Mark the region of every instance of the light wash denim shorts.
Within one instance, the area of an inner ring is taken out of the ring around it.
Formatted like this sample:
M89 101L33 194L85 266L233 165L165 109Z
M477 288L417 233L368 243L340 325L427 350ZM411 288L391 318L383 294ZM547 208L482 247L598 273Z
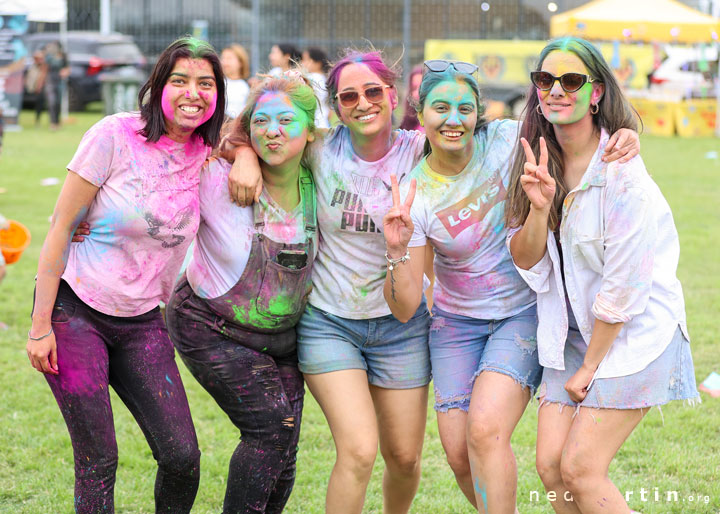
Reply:
M580 405L584 407L608 409L636 409L665 404L673 400L693 400L700 397L696 388L694 369L689 343L678 325L672 340L662 354L641 371L627 376L596 379L592 384L586 397ZM571 399L564 387L566 382L575 374L582 364L587 350L587 345L577 327L575 319L568 304L569 318L569 330L564 352L565 371L545 367L538 395L542 405L548 402L576 407L578 404Z
M435 397L435 411L446 412L453 407L468 412L474 380L482 372L491 371L509 376L522 387L529 387L532 395L540 382L542 368L539 364L537 346L537 315L536 304L523 311L504 320L482 320L446 312L434 306L429 338L429 342Z
M307 374L317 374L348 369L366 369L369 383L386 389L408 389L427 385L431 381L428 342L428 332L430 317L424 298L414 316L406 323L401 323L392 315L368 319L348 319L328 313L311 305L307 307L297 326L299 370Z

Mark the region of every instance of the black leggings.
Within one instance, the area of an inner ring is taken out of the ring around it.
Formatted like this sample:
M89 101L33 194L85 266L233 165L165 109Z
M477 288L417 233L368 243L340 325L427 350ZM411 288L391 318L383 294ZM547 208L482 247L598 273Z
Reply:
M186 316L183 308L173 308L172 300L166 312L168 328L172 341L190 371L211 395L241 433L241 439L230 461L227 486L223 512L227 514L246 513L282 513L294 485L297 447L299 438L304 391L303 379L295 360L277 361L272 357L243 346L228 336L213 328L213 323L200 317Z
M178 514L190 512L199 484L200 453L184 389L174 358L174 351L158 308L139 316L129 318L113 317L94 310L81 301L65 282L61 281L53 314L52 327L56 335L59 375L45 375L69 429L74 452L75 470L75 508L78 513L114 513L113 495L118 455L108 384L112 387L134 416L149 443L158 466L155 484L156 512Z

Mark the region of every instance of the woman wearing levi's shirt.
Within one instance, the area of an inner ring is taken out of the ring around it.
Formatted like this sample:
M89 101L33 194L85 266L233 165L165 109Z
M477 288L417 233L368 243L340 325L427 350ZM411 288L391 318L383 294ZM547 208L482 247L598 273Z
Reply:
M509 439L541 377L536 345L536 296L516 271L505 245L504 203L509 182L511 157L517 137L518 123L510 120L487 122L480 116L479 86L472 75L478 68L472 64L452 61L427 60L419 92L418 117L424 125L430 151L411 173L411 182L399 188L393 179L393 207L383 220L389 262L383 295L394 315L404 322L421 303L425 247L428 242L434 248L436 281L429 344L440 438L457 482L469 501L481 512L515 512L516 465ZM624 136L637 141L630 132Z
M295 325L304 310L311 287L310 275L317 241L314 186L311 173L300 164L306 144L313 139L316 100L311 85L299 78L268 78L251 91L247 108L233 124L228 139L250 141L261 160L264 188L259 201L251 207L240 207L232 203L226 186L231 164L224 159L211 159L200 175L200 225L193 254L184 277L180 279L167 306L166 317L169 334L187 367L241 431L241 440L231 457L223 513L258 512L281 513L292 491L304 393L303 378L297 366Z
M224 82L219 60L211 46L190 37L175 41L162 53L151 75L139 93L140 112L112 115L98 122L85 135L71 163L54 212L52 223L40 256L31 330L28 335L27 352L33 367L44 373L66 422L73 445L75 464L75 508L77 512L114 512L114 488L117 452L108 385L112 386L139 423L158 463L155 491L156 511L189 513L199 484L199 451L186 397L158 304L167 301L189 243L194 238L199 220L198 184L200 168L218 139L224 113L215 106L224 104ZM83 218L93 227L83 244L70 244L71 233Z
M422 156L425 136L415 131L392 130L391 114L398 101L394 86L398 73L383 62L380 53L350 51L333 66L328 79L329 96L343 126L337 127L309 147L308 159L317 185L320 238L313 276L313 287L308 308L298 324L298 353L300 370L328 420L338 456L329 481L326 505L327 512L361 512L379 441L386 466L383 487L385 512L408 512L419 483L421 453L425 427L430 366L427 339L429 316L422 301L404 325L391 314L382 293L387 267L385 242L382 232L382 217L392 206L390 174L396 173L402 185ZM237 159L230 177L231 194L242 202L253 198L256 175L251 177L252 162Z
M637 124L636 116L599 51L585 39L565 38L550 42L541 53L537 70L530 74L535 89L528 96L526 119L513 167L506 219L509 226L508 246L519 272L538 297L538 348L543 370L538 418L537 469L547 491L557 495L552 505L557 513L630 512L624 497L608 478L608 468L617 451L650 408L674 400L698 400L687 330L682 289L676 275L680 247L670 208L638 156L626 163L602 163L598 155L608 138L608 132Z

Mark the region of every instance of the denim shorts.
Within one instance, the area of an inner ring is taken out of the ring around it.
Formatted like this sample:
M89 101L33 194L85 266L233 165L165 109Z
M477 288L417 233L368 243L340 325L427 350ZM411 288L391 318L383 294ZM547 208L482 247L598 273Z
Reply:
M694 369L689 343L678 326L670 343L662 354L641 371L627 376L595 379L586 397L580 405L584 407L608 409L635 409L661 405L673 400L693 400L700 397L696 388ZM564 353L565 371L545 367L538 395L542 405L548 402L564 405L577 406L564 388L566 382L575 374L582 364L587 350L587 345L578 329L573 327L572 318Z
M392 315L368 319L348 319L328 313L311 305L307 307L297 326L298 340L297 344L299 368L305 374L317 374L348 369L366 369L369 383L376 386L391 389L408 389L427 385L430 381L430 366L428 344L428 332L430 316L424 299L413 317L406 323L401 323Z
M483 371L491 371L509 376L522 387L529 387L532 394L540 382L542 368L539 364L537 346L537 315L536 304L524 311L503 320L483 320L450 313L434 307L429 339L435 397L435 411L446 412L452 408L459 408L467 412L475 379Z

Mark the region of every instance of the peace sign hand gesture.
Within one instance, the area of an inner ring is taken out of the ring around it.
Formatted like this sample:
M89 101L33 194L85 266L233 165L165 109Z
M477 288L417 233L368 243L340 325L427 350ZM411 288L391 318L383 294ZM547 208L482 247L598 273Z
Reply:
M520 139L526 156L526 162L524 166L524 174L520 178L522 187L531 203L532 207L540 211L549 211L555 195L556 187L556 183L552 176L549 174L547 166L548 160L548 153L546 143L544 138L540 136L540 155L539 164L537 164L533 151L525 137Z
M393 205L389 212L383 217L383 227L388 253L391 258L398 258L405 254L409 242L414 230L414 226L410 214L410 209L414 200L416 189L416 180L412 178L409 190L404 202L401 202L397 178L395 174L391 174L391 184Z

